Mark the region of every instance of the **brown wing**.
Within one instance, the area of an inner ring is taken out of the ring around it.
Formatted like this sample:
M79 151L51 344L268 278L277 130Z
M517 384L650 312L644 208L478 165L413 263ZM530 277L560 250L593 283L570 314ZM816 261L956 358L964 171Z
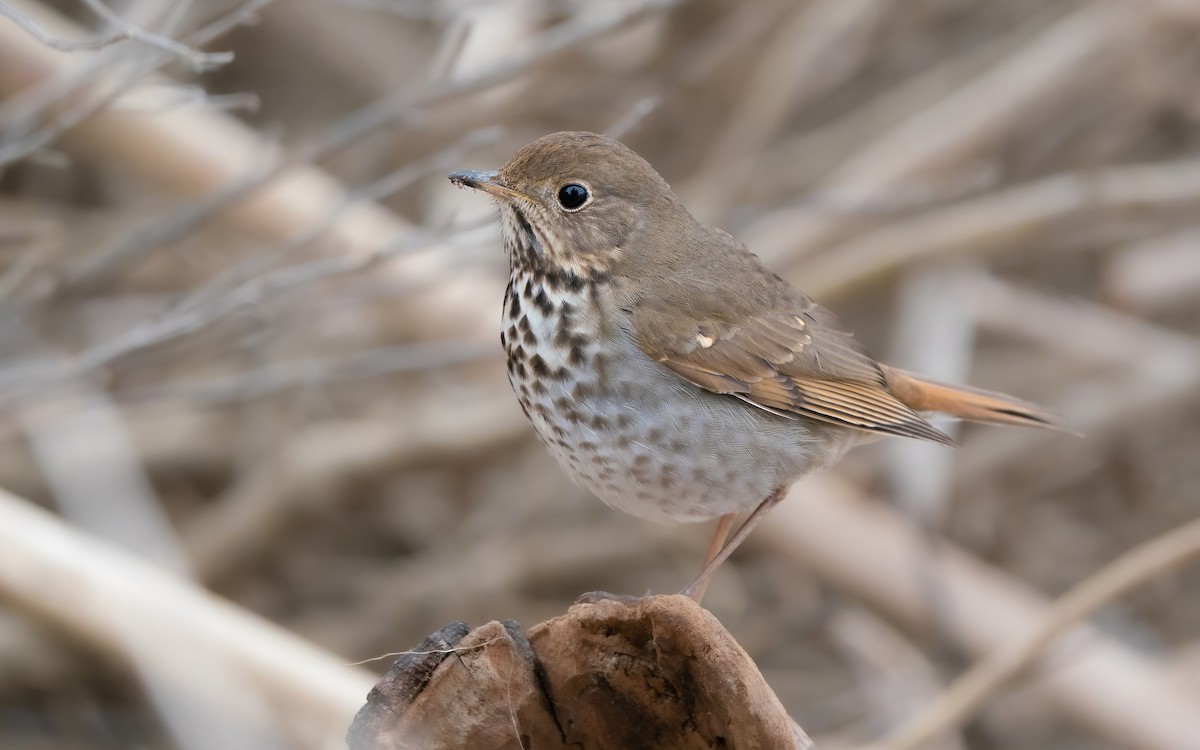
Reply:
M642 349L651 357L695 385L717 393L731 395L785 418L805 417L869 431L931 440L953 446L954 442L894 396L881 369L850 334L840 330L836 317L798 293L789 300L794 309L751 315L735 321L721 319L720 314L685 314L662 299L643 303L633 310L634 335Z

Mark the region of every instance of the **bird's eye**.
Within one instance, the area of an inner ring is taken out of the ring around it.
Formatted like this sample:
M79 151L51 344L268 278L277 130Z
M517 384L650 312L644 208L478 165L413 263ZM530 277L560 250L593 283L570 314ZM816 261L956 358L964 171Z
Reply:
M571 183L562 187L558 193L558 200L562 208L567 211L577 211L583 207L588 203L590 196L588 189L583 185L576 183Z

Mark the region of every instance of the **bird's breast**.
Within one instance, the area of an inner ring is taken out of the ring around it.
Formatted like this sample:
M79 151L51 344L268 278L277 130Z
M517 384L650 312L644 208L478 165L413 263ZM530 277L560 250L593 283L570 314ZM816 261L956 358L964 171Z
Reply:
M699 521L752 507L780 483L790 482L813 462L811 432L800 422L782 419L687 383L649 358L630 337L611 289L594 283L570 284L522 268L513 271L505 297L501 340L507 355L508 376L520 403L537 434L563 469L577 482L615 508L640 517L662 522Z

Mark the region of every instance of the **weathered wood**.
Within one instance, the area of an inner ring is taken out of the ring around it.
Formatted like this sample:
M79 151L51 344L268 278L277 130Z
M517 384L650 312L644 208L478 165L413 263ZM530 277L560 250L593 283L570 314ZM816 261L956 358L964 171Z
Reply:
M567 614L533 627L527 640L514 622L488 624L469 632L458 622L431 636L415 650L398 659L370 695L347 735L351 750L390 750L399 748L518 749L567 747L612 750L716 748L813 748L811 741L792 721L749 657L712 615L683 596L657 596L630 604L614 601L575 605Z

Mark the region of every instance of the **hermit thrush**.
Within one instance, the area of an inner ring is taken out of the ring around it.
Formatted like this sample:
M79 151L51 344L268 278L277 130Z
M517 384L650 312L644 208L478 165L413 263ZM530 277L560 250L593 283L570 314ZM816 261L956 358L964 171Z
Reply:
M510 276L504 300L501 338L512 387L539 437L567 474L610 506L639 517L662 522L690 522L720 518L702 573L683 591L699 600L711 575L796 479L827 467L862 439L884 433L954 444L918 414L936 410L969 420L1041 427L1053 424L1048 414L1008 396L935 383L876 362L831 313L773 273L729 234L696 221L650 164L619 142L586 131L546 135L523 148L498 172L455 172L450 181L489 193L499 205ZM726 542L734 518L747 509L751 514Z

